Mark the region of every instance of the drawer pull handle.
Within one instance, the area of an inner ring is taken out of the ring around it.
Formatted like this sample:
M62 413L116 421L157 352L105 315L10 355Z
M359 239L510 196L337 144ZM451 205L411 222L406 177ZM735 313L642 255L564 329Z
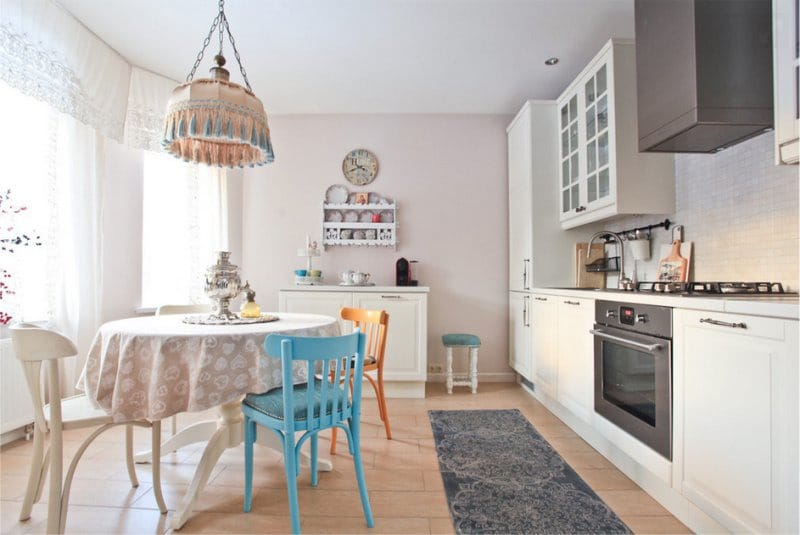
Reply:
M747 325L742 322L727 322L711 319L713 318L703 318L699 319L700 323L705 323L718 326L722 326L726 327L735 328L747 329Z
M542 301L547 301L548 299L544 297L534 297L535 300Z
M590 329L589 332L599 338L603 339L628 345L647 352L652 353L661 350L664 346L661 344L645 344L628 339L612 335L600 329Z
M575 305L579 306L580 304L580 302L574 301L565 300L564 303L564 304Z
M402 299L402 296L396 295L381 295L381 298L384 299Z

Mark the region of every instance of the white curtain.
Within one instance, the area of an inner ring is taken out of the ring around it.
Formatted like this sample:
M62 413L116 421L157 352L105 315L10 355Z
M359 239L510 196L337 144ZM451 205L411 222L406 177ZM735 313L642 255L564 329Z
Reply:
M76 362L66 363L63 388L69 393L80 369L100 320L100 309L103 284L100 264L102 257L101 207L103 176L102 138L95 129L32 98L21 94L0 80L0 113L23 130L0 129L0 144L3 148L3 172L0 176L0 190L10 193L16 207L26 207L13 218L14 231L3 235L29 234L36 242L18 248L12 253L0 251L0 262L10 274L11 288L15 293L0 301L3 310L18 321L45 321L74 340L80 352ZM37 138L38 143L21 142Z

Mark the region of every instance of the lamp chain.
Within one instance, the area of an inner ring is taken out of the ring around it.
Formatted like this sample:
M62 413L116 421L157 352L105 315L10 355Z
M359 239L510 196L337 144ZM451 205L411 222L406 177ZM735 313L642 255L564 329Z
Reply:
M252 91L245 69L241 61L240 55L236 47L235 40L231 32L227 18L224 12L224 0L219 0L219 13L214 19L208 34L203 43L203 47L199 53L189 75L187 76L186 81L191 82L204 56L205 50L210 43L214 31L218 28L219 34L219 55L222 56L223 48L223 39L224 33L227 33L230 42L242 76L248 90Z

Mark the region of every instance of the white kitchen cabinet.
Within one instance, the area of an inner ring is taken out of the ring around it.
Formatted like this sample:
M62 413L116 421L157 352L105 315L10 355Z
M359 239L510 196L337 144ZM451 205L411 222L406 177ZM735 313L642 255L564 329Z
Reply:
M557 361L558 365L557 382L557 401L583 421L589 423L594 412L594 378L593 337L589 332L593 325L595 313L594 300L569 297L557 297Z
M773 0L773 63L775 130L775 158L777 164L798 164L800 148L798 139L800 126L800 59L800 37L797 33L800 29L800 0Z
M509 366L526 379L531 381L533 377L532 354L531 318L530 314L531 308L531 294L511 292L509 298Z
M508 147L509 238L509 291L530 291L533 286L561 286L573 283L572 264L574 242L584 237L565 236L558 221L557 192L553 178L557 173L557 141L551 133L557 128L557 109L554 101L526 101L507 129Z
M405 381L422 383L422 397L424 397L424 383L427 377L427 295L423 293L400 293L383 292L379 293L353 293L354 306L358 308L385 310L389 315L389 327L385 352L384 375L386 381Z
M531 313L530 317L532 342L532 362L534 390L555 399L557 394L558 361L557 328L558 323L557 313L558 307L557 303L558 297L550 295L532 294L531 299Z
M677 309L674 313L674 441L673 480L685 498L728 529L735 532L790 533L798 532L798 344L798 321Z
M386 310L389 315L389 322L384 369L385 388L388 397L424 397L427 374L427 295L428 289L424 287L399 289L394 287L334 287L312 287L305 289L282 289L279 293L279 311L322 314L338 317L341 307L346 306L370 309ZM352 332L352 323L340 320L342 334ZM368 388L364 394L370 394Z
M670 154L639 153L638 146L635 67L635 48L633 41L611 39L558 99L558 123L555 132L559 141L559 165L558 186L560 205L559 219L563 228L570 228L624 214L668 214L674 212L674 157Z
M531 289L532 229L533 205L533 184L531 179L533 151L531 106L527 104L507 129L508 147L508 184L509 206L509 291L527 291Z
M353 292L323 291L287 291L281 290L279 294L279 311L284 312L318 314L327 315L339 318L341 333L346 334L351 332L351 323L340 318L340 308L353 306Z

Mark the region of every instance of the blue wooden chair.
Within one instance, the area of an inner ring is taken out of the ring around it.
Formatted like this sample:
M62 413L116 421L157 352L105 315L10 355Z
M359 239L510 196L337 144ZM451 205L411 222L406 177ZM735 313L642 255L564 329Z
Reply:
M272 334L265 339L264 348L267 355L281 357L283 386L261 394L247 394L243 402L245 445L245 483L244 512L251 511L253 470L253 444L256 439L257 423L276 433L282 441L290 512L293 533L300 533L300 525L296 478L300 472L299 455L301 447L307 439L311 439L311 485L316 487L318 479L318 432L335 427L343 428L347 436L349 449L353 458L362 505L368 528L373 528L374 524L361 462L360 439L361 381L353 381L352 397L348 396L348 388L335 378L362 377L364 362L365 335L357 329L353 334L337 337L296 337ZM293 385L293 362L306 360L308 383ZM296 442L295 432L305 431Z

